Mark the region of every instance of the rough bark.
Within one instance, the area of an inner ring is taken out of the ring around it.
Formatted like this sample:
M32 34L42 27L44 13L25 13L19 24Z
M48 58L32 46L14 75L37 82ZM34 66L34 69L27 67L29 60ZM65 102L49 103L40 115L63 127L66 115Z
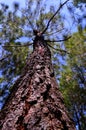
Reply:
M18 79L13 88L13 90L11 94L6 102L5 106L1 112L0 115L0 129L3 130L75 130L73 123L68 115L66 110L64 104L61 92L60 92L54 76L54 74L51 59L51 54L49 49L42 36L36 36L35 41L34 39L34 44L33 48L34 48L33 52L28 59L27 63L24 69L20 78Z

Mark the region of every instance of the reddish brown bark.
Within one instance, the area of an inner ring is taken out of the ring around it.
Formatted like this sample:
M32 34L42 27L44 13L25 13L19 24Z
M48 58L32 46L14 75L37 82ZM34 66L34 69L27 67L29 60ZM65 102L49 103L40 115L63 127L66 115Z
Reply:
M58 86L55 79L52 65L51 60L51 55L50 51L45 42L41 36L36 36L36 38L34 42L34 50L33 52L28 59L27 63L23 71L21 76L17 81L14 86L14 88L11 95L9 97L7 101L5 106L0 114L0 129L3 130L75 130L73 123L69 117L66 111L63 100L62 95L59 90Z

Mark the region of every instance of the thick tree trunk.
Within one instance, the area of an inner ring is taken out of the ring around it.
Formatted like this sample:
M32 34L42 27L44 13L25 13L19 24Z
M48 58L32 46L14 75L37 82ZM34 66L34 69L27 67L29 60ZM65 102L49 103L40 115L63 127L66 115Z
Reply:
M60 92L57 84L55 79L52 65L51 60L51 55L50 51L45 42L42 36L36 36L35 40L34 41L34 50L33 52L28 59L27 63L20 78L17 81L14 86L14 88L11 95L9 97L4 108L3 109L0 114L0 129L3 130L75 130L74 126L71 120L68 116L64 105L62 96Z

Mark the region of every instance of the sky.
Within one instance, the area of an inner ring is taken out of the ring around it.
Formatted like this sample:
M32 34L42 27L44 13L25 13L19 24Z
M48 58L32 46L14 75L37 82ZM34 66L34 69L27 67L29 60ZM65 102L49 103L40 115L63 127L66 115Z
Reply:
M4 3L10 6L9 7L11 10L13 7L13 3L15 2L19 3L20 7L21 8L25 6L25 1L27 0L0 0L0 3Z
M9 7L11 10L13 6L14 1L15 2L19 3L20 7L20 8L24 7L27 0L0 0L0 3L4 3L10 6ZM56 4L56 0L46 0L48 1L44 0L42 0L48 2L48 4ZM58 1L59 3L59 0ZM63 1L64 0L62 0L62 1Z

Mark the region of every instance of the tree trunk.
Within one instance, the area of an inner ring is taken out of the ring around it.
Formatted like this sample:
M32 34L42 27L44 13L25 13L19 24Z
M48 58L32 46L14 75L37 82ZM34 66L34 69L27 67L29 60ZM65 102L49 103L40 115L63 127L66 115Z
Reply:
M54 74L51 59L51 54L49 49L47 45L42 36L36 36L33 47L34 49L32 53L28 59L27 63L23 71L21 76L17 81L14 86L11 94L7 100L5 106L1 112L0 115L0 129L3 130L75 130L73 123L69 117L67 113L64 105L62 96L60 92L54 76Z

